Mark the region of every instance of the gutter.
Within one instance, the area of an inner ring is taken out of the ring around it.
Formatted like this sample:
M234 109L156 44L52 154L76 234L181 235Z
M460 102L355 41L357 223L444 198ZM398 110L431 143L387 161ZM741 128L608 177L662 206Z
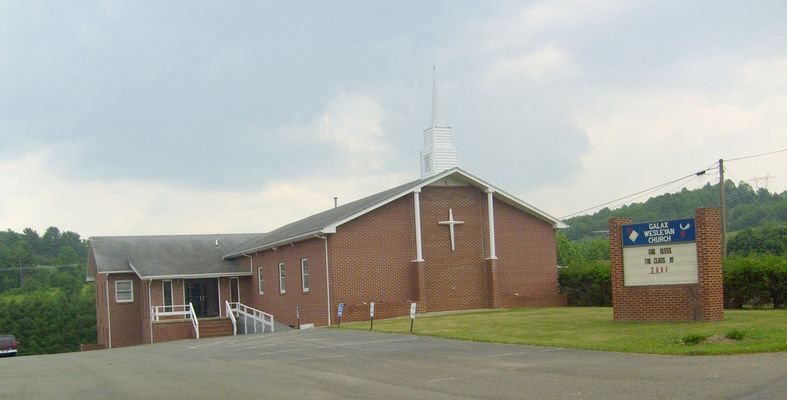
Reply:
M267 243L263 245L243 250L239 252L226 255L221 258L223 259L232 259L237 257L246 255L247 253L264 251L272 248L304 240L315 236L324 233L322 229L317 230L295 236L283 239L275 242Z

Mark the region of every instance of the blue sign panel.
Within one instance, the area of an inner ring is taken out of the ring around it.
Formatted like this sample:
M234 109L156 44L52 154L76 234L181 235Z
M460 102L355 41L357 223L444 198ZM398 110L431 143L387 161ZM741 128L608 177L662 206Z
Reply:
M660 221L625 225L621 226L623 247L631 246L656 245L664 245L673 243L692 242L696 240L695 220L693 219L686 219L666 221Z
M337 314L338 312L338 317L341 317L343 314L344 303L339 303L338 305L338 309Z

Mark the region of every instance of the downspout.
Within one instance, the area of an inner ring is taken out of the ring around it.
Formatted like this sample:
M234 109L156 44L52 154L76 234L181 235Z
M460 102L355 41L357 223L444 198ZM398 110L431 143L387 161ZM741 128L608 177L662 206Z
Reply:
M253 266L253 256L250 256L246 254L243 254L243 256L248 257L250 260L250 272L252 275L252 276L254 275Z
M221 282L220 277L217 277L218 298L218 303L219 319L221 316L222 307L221 298L221 290L220 286Z
M105 279L104 283L105 289L105 295L107 315L108 335L108 344L110 350L112 347L112 343L111 320L111 316L109 306L109 274L105 274Z
M259 286L259 275L254 273L253 262L253 256L250 256L246 254L242 254L250 259L250 272L252 277L252 281L249 283L253 286L254 279L255 275ZM241 300L240 289L238 286L238 302L242 304ZM260 288L259 287L257 293L259 293ZM239 282L238 280L238 284L239 286Z
M153 343L153 339L152 316L153 312L151 291L152 279L148 279L148 296L149 318L149 324L150 336L149 340L151 345ZM162 295L163 293L163 287L162 289Z
M324 235L318 236L324 240L325 246L325 270L326 282L327 304L328 322L328 326L331 326L331 313L332 315L331 306L330 285L329 270L328 251L328 247L327 236L323 234Z

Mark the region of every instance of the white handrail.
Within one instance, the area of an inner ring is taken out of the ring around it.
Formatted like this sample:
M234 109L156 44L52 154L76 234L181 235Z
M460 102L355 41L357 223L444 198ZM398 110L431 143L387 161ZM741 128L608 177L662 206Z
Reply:
M155 321L160 321L161 317L182 316L184 320L189 317L191 314L189 310L190 308L190 304L186 304L182 305L156 306L152 306L152 319Z
M229 301L225 301L225 310L231 321L233 326L233 335L237 335L237 322L232 308L230 305Z
M263 334L265 331L265 326L269 326L270 332L274 332L275 330L274 316L272 315L245 305L239 302L231 302L229 303L232 307L232 310L261 323L263 330ZM256 331L256 322L255 324L255 333Z
M188 308L194 329L195 329L196 339L200 339L199 328L199 323L196 315L194 312L193 306L190 302L189 304L189 308Z

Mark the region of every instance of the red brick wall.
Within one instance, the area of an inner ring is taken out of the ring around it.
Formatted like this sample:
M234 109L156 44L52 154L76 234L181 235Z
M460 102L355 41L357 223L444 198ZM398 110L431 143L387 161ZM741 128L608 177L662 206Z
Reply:
M424 187L421 194L421 221L426 277L426 301L421 300L422 308L429 311L451 310L484 308L487 303L485 265L484 260L488 254L488 234L486 210L486 194L474 187ZM447 219L449 208L453 210L454 219L464 221L464 224L455 227L455 251L451 250L449 227L438 223Z
M194 338L196 338L191 320L187 320L182 322L159 322L153 324L153 328L154 342L161 342Z
M407 195L338 227L336 233L329 236L330 263L332 295L332 318L336 316L337 303L345 303L345 310L343 320L363 320L369 318L369 301L376 302L376 318L384 318L402 314L402 310L409 310L410 301L413 297L411 282L412 277L410 262L416 258L413 195Z
M275 317L278 322L290 325L296 325L296 306L300 306L301 317L300 324L314 323L316 325L327 325L326 281L325 276L325 245L323 239L315 238L289 245L285 245L253 255L254 274L252 277L250 298L242 292L243 302L250 306L271 314ZM308 258L310 283L309 292L303 292L301 274L301 258ZM286 269L286 294L280 294L279 285L278 266L280 262L284 262ZM263 267L264 283L264 294L260 296L257 275L257 267Z
M721 249L720 216L718 209L696 209L696 227L698 274L698 284L635 286L624 287L621 226L632 223L630 219L620 218L609 219L610 239L610 252L612 284L613 318L617 320L719 320L723 318L723 289L721 273Z
M105 289L107 282L105 274L96 274L95 278L96 300L95 304L96 308L97 338L97 343L105 347L108 347L108 326L107 321L106 294ZM91 250L88 262L95 262Z
M530 306L551 306L566 305L565 297L558 293L558 279L555 229L552 225L496 199L494 203L496 249L498 258L498 287L500 306L505 307Z
M142 286L140 280L132 273L118 274L100 275L108 278L107 282L109 289L109 300L111 335L111 343L113 348L118 347L122 347L135 345L143 343L142 329L143 322L141 318L142 308L142 302L146 300L147 292L142 290ZM134 301L130 303L117 303L115 299L115 281L120 280L133 280ZM106 293L99 293L103 296Z
M416 254L413 195L407 195L343 225L330 238L333 312L340 301L345 303L344 320L365 320L369 318L369 301L375 301L375 318L407 315L410 301L418 301L419 312L483 308L490 303L485 259L488 255L487 194L475 187L423 187L420 200L424 263L413 263ZM499 299L503 306L548 305L565 305L565 298L558 294L555 239L555 232L551 225L504 203L495 201L495 218L499 278ZM455 228L456 251L451 251L449 229L438 222L448 219L448 209L453 209L454 218L465 222Z

